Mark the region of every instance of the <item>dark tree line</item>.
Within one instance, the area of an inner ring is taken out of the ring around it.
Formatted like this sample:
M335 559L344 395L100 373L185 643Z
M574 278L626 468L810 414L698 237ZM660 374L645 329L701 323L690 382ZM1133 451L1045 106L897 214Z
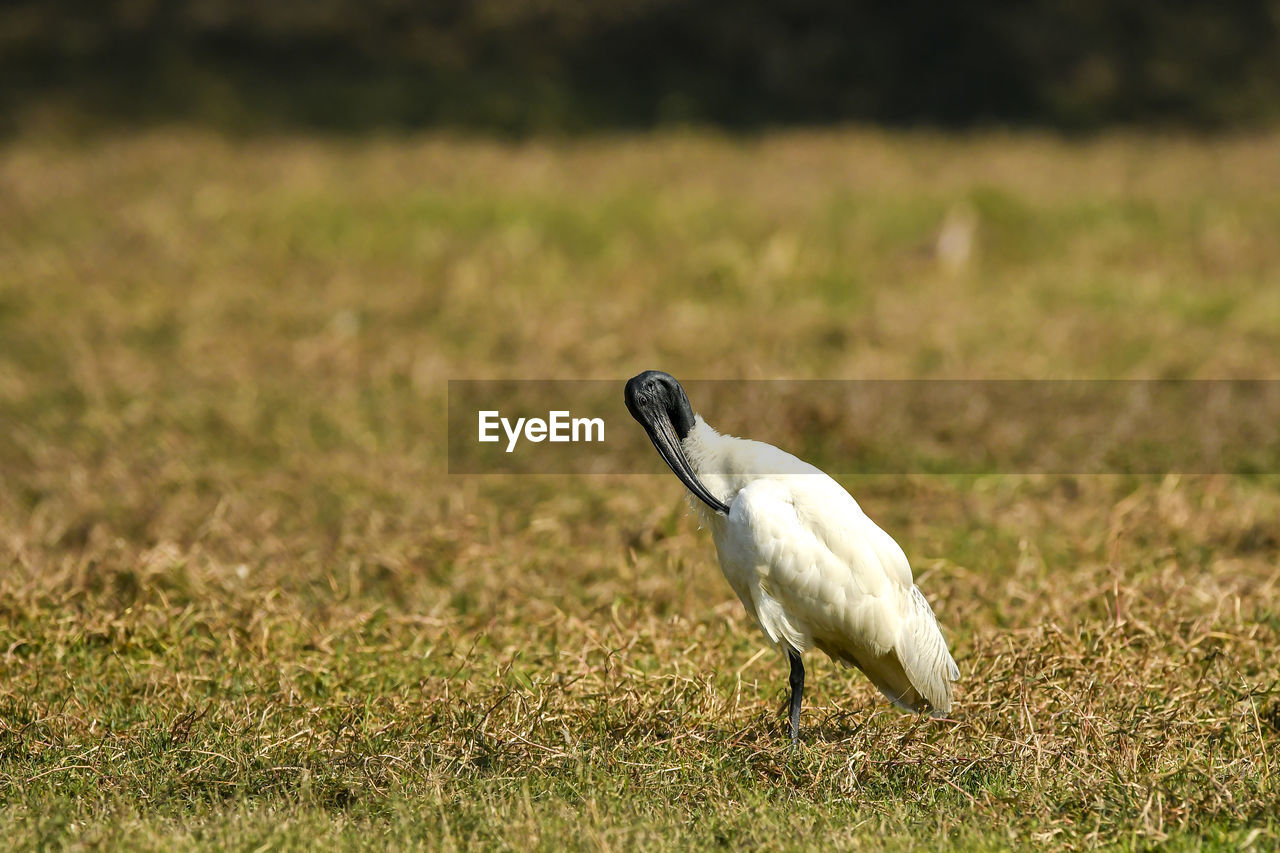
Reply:
M1087 128L1118 122L1209 127L1266 122L1280 116L1280 0L1049 0L941 2L874 0L293 0L8 0L0 5L0 109L10 122L33 109L56 109L102 121L193 120L244 128L304 126L348 130L445 124L515 131L644 126L684 120L747 128L771 124L858 121L955 126L991 122Z

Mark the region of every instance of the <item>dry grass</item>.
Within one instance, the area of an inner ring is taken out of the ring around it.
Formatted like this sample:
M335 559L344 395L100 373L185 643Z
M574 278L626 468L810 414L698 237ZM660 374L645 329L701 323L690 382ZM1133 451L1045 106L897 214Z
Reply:
M1280 373L1280 178L1274 137L1200 142L1121 137L1074 144L1039 138L888 136L853 132L737 140L679 136L509 147L471 140L226 142L178 132L68 147L33 139L0 151L0 820L11 846L566 848L965 846L1273 847L1280 768L1280 490L1274 477L881 477L846 481L871 514L903 544L947 629L964 676L952 721L926 722L893 713L860 676L814 664L803 749L791 755L783 735L784 668L751 630L668 478L449 478L444 475L444 381L451 377L623 378L648 366L691 377L1276 376ZM930 248L948 213L977 221L977 253L966 265L939 265Z

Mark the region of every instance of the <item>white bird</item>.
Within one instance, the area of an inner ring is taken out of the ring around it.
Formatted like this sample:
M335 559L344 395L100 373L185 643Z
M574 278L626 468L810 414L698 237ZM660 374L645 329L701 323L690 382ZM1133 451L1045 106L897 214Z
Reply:
M805 673L802 654L816 647L838 662L859 668L898 708L941 716L951 711L952 683L960 674L930 606L915 583L907 557L894 540L867 517L850 494L821 470L769 444L720 434L694 413L683 388L670 374L649 370L634 377L626 384L625 399L629 411L644 428L657 450L691 494L691 502L712 534L723 574L770 643L786 656L790 664L790 736L797 742Z

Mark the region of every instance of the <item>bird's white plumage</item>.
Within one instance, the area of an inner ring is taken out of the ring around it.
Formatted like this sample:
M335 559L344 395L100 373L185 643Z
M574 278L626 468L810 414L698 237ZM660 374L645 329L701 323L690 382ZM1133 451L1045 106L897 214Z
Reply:
M896 542L867 517L846 490L820 470L769 444L720 435L699 416L681 444L692 468L711 493L730 507L727 516L711 511L701 501L692 501L712 533L725 577L772 644L802 653L816 646L838 661L860 668L887 697L904 709L945 714L951 709L952 683L960 675L931 609L914 582L909 562Z

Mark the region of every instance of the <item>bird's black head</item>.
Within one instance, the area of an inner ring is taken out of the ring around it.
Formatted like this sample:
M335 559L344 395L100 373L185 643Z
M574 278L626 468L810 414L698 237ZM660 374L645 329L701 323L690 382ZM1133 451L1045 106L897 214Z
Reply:
M626 383L625 400L628 409L634 418L643 425L657 416L664 416L669 419L678 439L683 441L692 429L696 420L684 389L674 377L662 371L648 370L634 377Z
M695 424L694 414L684 390L677 380L665 372L650 370L637 375L627 382L625 390L625 402L630 413L644 428L658 452L677 476L695 496L719 513L728 515L729 507L712 495L698 479L684 453L681 443L689 435Z

